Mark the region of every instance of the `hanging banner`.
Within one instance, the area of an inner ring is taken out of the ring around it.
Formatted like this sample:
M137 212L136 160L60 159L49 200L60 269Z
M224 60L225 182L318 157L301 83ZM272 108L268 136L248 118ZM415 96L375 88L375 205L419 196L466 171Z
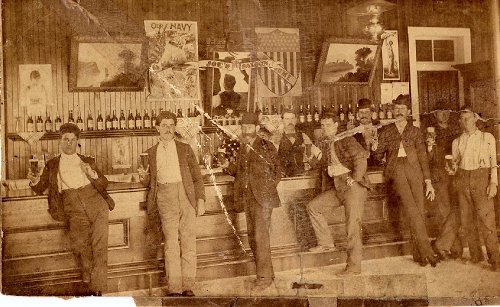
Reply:
M302 95L300 60L300 50L299 29L291 28L255 28L257 39L257 52L258 62L278 63L281 65L258 66L257 89L257 93L258 97L275 97L298 96Z
M145 31L149 42L148 63L150 64L148 77L149 85L149 91L148 100L198 100L200 97L198 59L198 40L197 23L190 21L161 21L145 20Z

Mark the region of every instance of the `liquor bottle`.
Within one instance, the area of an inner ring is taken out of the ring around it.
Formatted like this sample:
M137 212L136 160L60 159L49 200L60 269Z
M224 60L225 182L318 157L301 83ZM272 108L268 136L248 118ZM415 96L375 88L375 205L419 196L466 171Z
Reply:
M187 116L188 118L193 117L193 113L192 112L191 107L189 107L187 112Z
M43 132L44 130L44 124L43 120L41 116L38 116L37 120L36 121L36 131L39 132Z
M128 129L134 129L136 128L135 123L135 119L131 111L130 111L127 119L128 123Z
M112 129L115 130L119 129L119 121L117 115L116 117L116 113L114 109L113 111L112 124Z
M120 111L119 123L120 129L124 130L127 129L127 125L126 118L125 118L123 110Z
M81 131L85 130L84 129L84 123L82 118L81 117L80 111L78 114L78 117L76 121L76 124L80 130Z
M383 104L381 104L379 108L379 112L378 116L380 120L386 119L385 118L385 111L384 113L385 105Z
M374 121L378 119L378 113L374 104L375 103L372 103L371 108L372 112L371 113L371 119Z
M386 118L388 119L392 119L393 118L393 114L390 106L387 106Z
M330 106L329 112L330 112L334 114L336 113L336 106L334 102L332 102Z
M75 123L75 121L73 116L73 112L71 109L69 112L68 123Z
M52 121L49 115L46 115L45 126L45 131L50 132L51 132L53 128Z
M325 114L327 112L327 108L325 104L323 106L322 104L321 110L321 114Z
M313 116L310 105L309 103L307 106L306 122L307 121L309 123L313 121Z
M275 105L273 105L271 111L272 113L270 114L274 115L278 114L278 113L277 109Z
M343 105L341 103L340 105L339 114L339 118L341 122L344 122L345 121L345 117L346 117L345 113L343 109Z
M270 107L266 107L264 111L263 115L270 115L269 108Z
M156 114L154 109L152 109L151 124L152 127L154 128L156 125L156 118L157 120Z
M182 109L180 108L178 108L177 113L177 118L182 118L183 116Z
M314 108L314 122L319 122L320 118L320 116L317 105L315 105Z
M111 114L107 114L106 116L105 127L106 130L112 130L113 128L112 119L110 115Z
M360 122L359 121L360 117L359 114L359 103L356 103L356 107L355 114L356 121Z
M138 129L142 129L143 127L142 117L140 111L138 112L136 108L135 125L137 130Z
M35 128L35 125L33 119L31 115L29 115L29 116L26 123L26 128L27 132L34 132Z
M89 112L87 118L87 130L92 131L94 130L94 120L92 115L91 112Z
M55 120L55 131L59 131L62 124L62 121L58 113L57 116Z
M152 128L151 123L152 123L147 111L147 109L144 109L145 114L144 117L144 127L145 129L149 129Z
M349 122L354 123L354 120L355 116L351 106L351 104L349 104L348 107L348 118Z
M306 116L303 109L303 105L300 105L299 118L299 122L301 123L305 123L306 119Z
M103 118L101 113L100 110L97 118L97 130L101 131L106 129L105 128L105 127Z

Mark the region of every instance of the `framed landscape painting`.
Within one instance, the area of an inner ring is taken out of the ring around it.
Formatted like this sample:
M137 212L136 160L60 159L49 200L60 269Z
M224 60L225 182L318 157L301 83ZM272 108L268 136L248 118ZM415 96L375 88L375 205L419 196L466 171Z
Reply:
M327 84L360 85L371 85L380 55L380 45L371 41L359 39L329 38L323 45L315 80L316 85Z
M145 48L145 40L133 37L74 37L71 42L70 66L69 75L69 91L139 91L143 89L145 80L145 76L147 72L144 64Z

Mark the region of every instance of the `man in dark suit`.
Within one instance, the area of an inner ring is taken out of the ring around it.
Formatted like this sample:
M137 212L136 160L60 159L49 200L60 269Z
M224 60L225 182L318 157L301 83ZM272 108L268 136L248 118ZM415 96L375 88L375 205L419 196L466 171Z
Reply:
M205 195L202 175L194 153L190 146L174 139L177 120L176 115L170 112L161 112L157 118L156 127L160 135L158 143L146 151L149 161L149 168L145 169L141 166L138 170L141 182L149 188L147 196L148 231L158 232L158 221L161 221L161 227L164 239L164 254L165 268L168 278L168 287L167 296L194 296L192 289L195 282L197 260L196 253L196 215L203 215L205 211Z
M388 182L393 184L394 189L406 213L414 247L414 260L424 266L429 262L434 268L439 260L434 254L430 244L425 225L424 193L423 186L425 181L425 194L430 200L434 200L435 192L432 185L425 145L420 130L407 120L410 113L411 104L409 95L400 95L393 101L394 107L393 115L397 121L380 129L378 140L373 146L379 158L385 155L387 163L384 174Z
M274 277L271 255L269 229L270 229L272 209L280 206L280 201L277 190L277 186L281 178L280 168L276 150L273 144L257 136L258 127L258 115L253 113L243 113L241 122L242 130L242 145L238 151L235 163L225 164L226 172L235 176L234 187L234 201L236 206L243 206L246 215L248 239L256 264L256 273L255 290L263 290L272 284Z
M30 185L34 192L40 195L48 188L49 213L55 220L69 222L69 234L71 247L81 265L83 286L81 294L94 295L100 295L107 289L107 266L108 220L109 210L113 209L114 203L106 191L108 181L98 169L93 158L83 156L76 153L80 131L76 125L68 123L60 127L62 154L48 161L42 173L29 173Z
M309 250L315 252L334 250L334 242L326 220L323 211L340 206L345 206L345 212L347 239L347 253L348 257L346 268L339 274L359 274L361 270L362 250L361 232L363 208L367 197L367 190L370 184L366 175L368 154L353 137L346 137L335 141L339 122L337 116L332 113L321 114L321 125L324 137L320 160L313 158L311 162L312 166L320 165L329 176L323 176L324 179L332 177L334 186L328 186L326 191L317 196L306 205L319 245Z
M372 154L372 144L376 141L377 135L377 128L373 125L379 123L372 120L372 101L366 98L362 98L358 100L359 127L363 128L362 132L354 134L354 137L358 142L370 155L368 159L368 166L378 165L378 162Z

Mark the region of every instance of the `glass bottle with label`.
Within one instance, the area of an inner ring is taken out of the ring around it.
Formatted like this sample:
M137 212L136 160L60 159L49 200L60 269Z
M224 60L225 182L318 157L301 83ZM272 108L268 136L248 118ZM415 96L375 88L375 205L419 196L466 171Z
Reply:
M299 122L301 123L305 123L306 119L306 116L303 109L303 105L300 105L299 112Z
M344 122L345 120L345 116L346 118L345 113L343 107L343 106L344 105L340 104L339 114L339 118L340 122Z
M384 110L385 108L385 104L381 104L379 107L379 109L378 116L380 120L386 119L385 118L385 114Z
M107 114L106 117L105 126L106 130L112 130L113 128L112 119L110 114Z
M78 116L76 122L76 124L80 130L81 131L85 130L84 129L84 123L80 113L79 111Z
M29 132L34 132L35 130L35 125L33 119L31 115L29 115L29 116L26 123L26 131Z
M388 104L387 109L386 115L387 119L392 119L393 117L393 116L391 105L389 105Z
M374 104L373 102L371 105L371 119L375 121L376 120L378 119L378 113Z
M144 128L146 129L150 129L151 127L151 120L148 114L147 109L144 109L145 114L144 117Z
M156 121L157 119L156 114L154 109L152 109L151 124L151 125L153 129L156 125Z
M309 103L307 106L306 121L309 123L313 121L313 116L312 111Z
M87 130L92 131L94 130L94 120L92 115L91 112L89 112L87 118Z
M75 123L75 121L73 116L73 112L71 109L69 112L68 123Z
M124 111L122 109L120 112L119 125L121 130L123 130L127 129L127 123L126 119L124 115Z
M51 119L49 115L47 113L45 123L45 131L50 132L53 130L52 120Z
M320 118L320 116L317 105L315 105L314 108L314 122L319 122Z
M57 116L55 120L55 131L59 131L62 124L62 120L59 115L58 113Z
M143 127L142 116L139 110L139 113L137 109L136 108L135 125L136 129L142 129Z
M112 129L114 130L118 130L119 128L119 121L117 115L116 117L116 113L114 109L113 111L112 124Z
M101 113L100 110L97 118L97 130L101 131L106 129L105 128L105 127L103 118Z
M39 132L43 132L44 130L44 122L42 118L42 116L38 116L37 120L36 121L36 131Z

